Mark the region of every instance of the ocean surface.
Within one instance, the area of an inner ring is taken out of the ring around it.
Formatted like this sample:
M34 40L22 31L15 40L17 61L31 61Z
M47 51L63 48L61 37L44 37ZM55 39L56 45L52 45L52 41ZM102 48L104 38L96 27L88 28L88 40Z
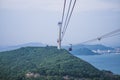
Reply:
M105 54L101 55L92 55L88 56L78 55L74 55L86 61L91 64L97 68L101 70L107 70L113 72L115 74L120 74L120 54Z

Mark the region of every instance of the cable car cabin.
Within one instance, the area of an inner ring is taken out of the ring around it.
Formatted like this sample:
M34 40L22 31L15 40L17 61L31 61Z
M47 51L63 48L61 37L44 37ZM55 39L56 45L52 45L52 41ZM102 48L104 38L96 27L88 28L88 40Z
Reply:
M70 44L70 48L67 50L72 51L72 44Z
M72 48L69 48L69 51L72 51Z

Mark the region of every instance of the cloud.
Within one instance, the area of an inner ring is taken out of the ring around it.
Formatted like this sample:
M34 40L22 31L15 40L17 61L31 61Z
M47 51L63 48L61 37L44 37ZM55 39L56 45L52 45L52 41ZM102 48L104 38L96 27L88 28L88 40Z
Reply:
M82 0L78 1L78 2L77 6L76 6L79 11L93 11L106 10L120 10L120 3L113 3L109 1L97 0Z
M62 3L62 0L1 0L0 3L1 7L0 5L0 8L4 9L17 10L46 10L55 11L61 9L62 5L61 7Z
M0 5L0 9L4 9L17 10L40 10L55 11L61 11L61 10L63 6L63 1L65 0L1 0L0 3L1 7ZM77 0L76 8L75 11L89 11L104 10L120 10L120 1L117 1L115 0L115 3L114 0L109 0L111 1L107 0Z

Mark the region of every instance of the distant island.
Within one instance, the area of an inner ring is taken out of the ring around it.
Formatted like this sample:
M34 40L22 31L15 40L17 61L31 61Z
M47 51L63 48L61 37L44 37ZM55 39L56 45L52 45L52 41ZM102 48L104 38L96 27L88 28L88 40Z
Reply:
M69 52L75 55L93 55L106 54L115 53L116 54L120 54L120 47L112 48L113 47L108 47L103 45L97 44L93 45L89 45L77 44L78 45L73 45L73 50ZM67 49L65 50L68 50L69 46L67 46L63 48Z
M27 43L21 44L9 46L0 46L0 52L13 50L23 47L45 47L46 45L46 44L35 42L31 42Z
M101 71L94 67L90 64L74 56L67 51L68 50L63 49L59 50L55 47L49 46L45 46L47 47L24 47L14 50L10 51L0 52L0 80L119 80L120 78L120 76L118 75L116 75L109 71Z
M81 48L77 49L73 49L72 51L69 52L75 55L97 55L99 54L95 53L91 50L87 48Z

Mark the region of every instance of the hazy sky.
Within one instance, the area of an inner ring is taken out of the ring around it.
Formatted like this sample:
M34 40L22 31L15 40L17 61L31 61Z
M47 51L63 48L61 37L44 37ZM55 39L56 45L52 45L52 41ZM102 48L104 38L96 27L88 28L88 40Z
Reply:
M0 0L0 44L1 46L6 45L14 45L31 42L39 42L47 44L57 45L56 43L58 35L58 26L57 24L61 19L63 4L63 0ZM70 43L75 44L83 42L87 40L95 38L120 28L120 0L77 0L76 6L70 22L69 26L65 35L65 37L62 43L64 44L68 44ZM103 40L99 42L100 41L95 42L98 44L104 44L110 46L120 46L120 35L118 36L112 37L104 39Z

